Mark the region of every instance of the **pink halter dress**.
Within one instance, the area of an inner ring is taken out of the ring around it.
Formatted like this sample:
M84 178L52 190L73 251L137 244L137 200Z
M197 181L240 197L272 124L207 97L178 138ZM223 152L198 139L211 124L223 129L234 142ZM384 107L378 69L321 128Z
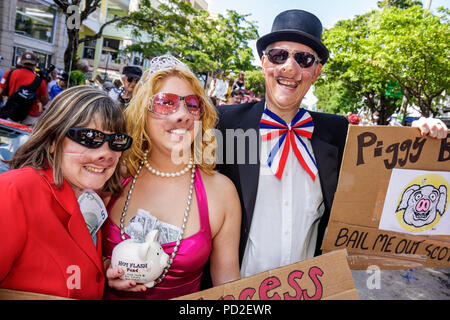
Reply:
M212 241L209 220L207 199L200 173L198 167L195 172L194 185L197 199L200 222L200 230L196 233L187 238L182 239L174 260L164 280L153 288L149 288L145 292L139 293L128 292L115 290L106 285L104 299L134 299L165 300L196 292L200 290L200 283L203 272L203 268L208 261L212 248ZM110 258L114 247L122 241L119 227L108 217L102 228L103 250L103 255ZM176 243L172 242L161 245L165 252L170 256ZM112 207L118 198L113 198L108 205L108 212ZM123 181L124 186L128 184L132 178L128 178ZM125 233L127 239L131 237Z

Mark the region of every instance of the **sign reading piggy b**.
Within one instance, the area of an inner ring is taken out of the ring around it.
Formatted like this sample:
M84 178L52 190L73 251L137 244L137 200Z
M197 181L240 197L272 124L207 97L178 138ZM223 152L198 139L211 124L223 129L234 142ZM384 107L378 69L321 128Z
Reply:
M338 249L348 249L350 269L366 269L371 265L376 265L381 269L442 268L450 268L450 133L443 139L436 139L420 135L420 131L416 128L389 126L349 126L348 134L337 187L325 236L322 245L322 251L327 252Z
M133 239L128 239L123 241L116 246L113 251L111 261L112 268L120 267L124 271L124 275L120 277L123 280L133 280L144 285L149 288L153 287L156 281L168 265L169 257L163 250L157 240L158 234L158 230L152 230L146 235L145 242L138 242Z

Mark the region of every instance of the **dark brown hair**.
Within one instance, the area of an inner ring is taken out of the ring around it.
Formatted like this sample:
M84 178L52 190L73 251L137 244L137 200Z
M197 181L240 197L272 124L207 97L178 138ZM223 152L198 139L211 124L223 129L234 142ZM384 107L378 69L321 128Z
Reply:
M54 182L60 188L63 183L63 173L61 168L62 152L62 145L69 128L86 126L92 120L98 121L103 130L120 133L126 133L126 123L124 115L119 105L110 98L104 92L89 86L76 86L63 91L54 98L36 123L28 140L17 151L9 163L11 170L27 166L39 169L53 168ZM118 165L112 177L106 182L102 191L118 193L122 190L121 183L120 169Z

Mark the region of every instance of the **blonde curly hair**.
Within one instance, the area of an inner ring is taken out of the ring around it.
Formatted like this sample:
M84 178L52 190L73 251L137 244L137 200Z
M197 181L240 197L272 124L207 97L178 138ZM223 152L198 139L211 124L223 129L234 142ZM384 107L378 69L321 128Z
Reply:
M177 77L189 83L194 93L203 99L205 106L205 113L200 117L201 125L201 133L202 141L201 146L194 143L190 146L196 165L208 174L212 174L216 164L215 156L216 142L213 131L218 119L216 110L206 94L202 85L195 75L183 64L178 64L167 68L144 74L141 80L136 86L134 90L133 97L125 111L127 122L127 131L133 139L133 144L131 148L124 153L124 163L127 169L127 174L134 176L137 172L139 165L144 159L145 150L151 150L152 146L152 142L145 129L147 124L148 119L147 115L149 102L152 96L158 92L162 86L163 80L171 76ZM202 156L198 158L199 153ZM194 147L198 149L194 151Z

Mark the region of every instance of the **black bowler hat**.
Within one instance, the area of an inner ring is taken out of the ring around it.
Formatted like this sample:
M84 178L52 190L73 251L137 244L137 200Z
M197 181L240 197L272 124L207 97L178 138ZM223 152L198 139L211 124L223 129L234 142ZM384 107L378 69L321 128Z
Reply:
M322 64L325 64L329 56L329 52L325 45L321 42L322 32L322 25L319 19L314 15L306 11L296 9L284 11L276 16L270 33L260 38L256 44L259 56L262 57L264 49L270 44L279 41L288 41L297 42L308 46L314 50L318 55Z
M142 75L142 69L138 67L134 66L125 66L123 70L123 74L127 76L128 77L132 77L140 79Z

